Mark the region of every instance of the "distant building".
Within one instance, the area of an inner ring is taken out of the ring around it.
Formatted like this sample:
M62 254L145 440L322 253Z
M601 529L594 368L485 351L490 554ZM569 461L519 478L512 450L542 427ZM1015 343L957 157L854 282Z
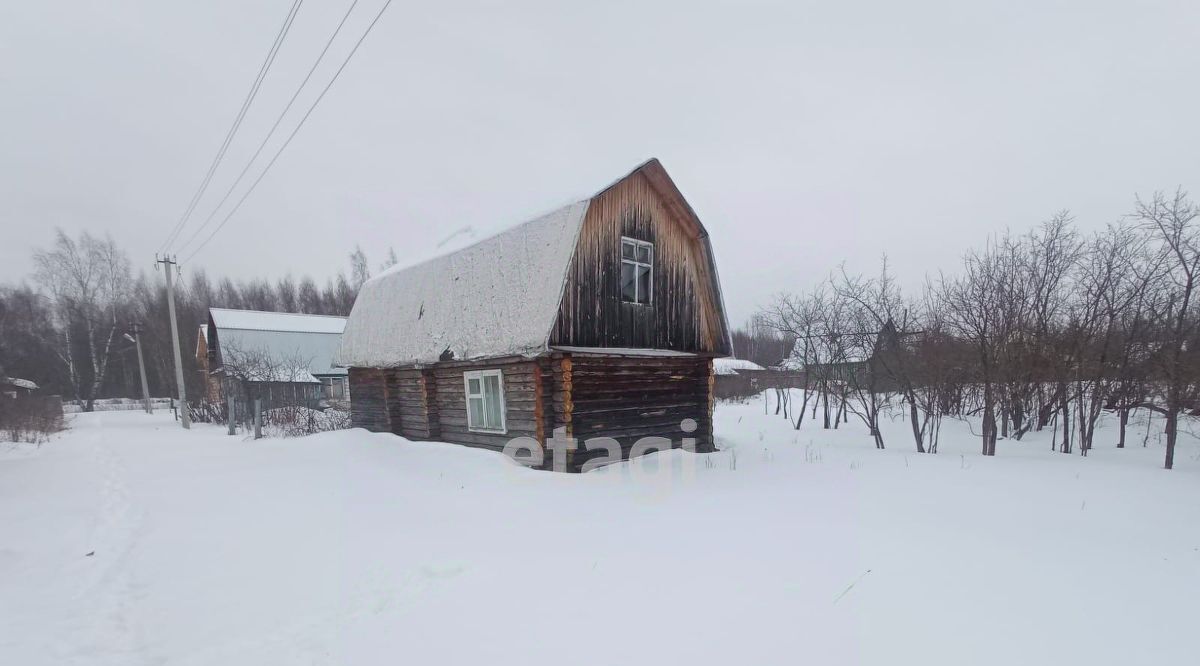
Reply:
M714 360L714 374L719 377L722 376L734 376L739 374L739 371L743 372L750 371L765 371L764 367L749 360L733 358L719 358Z
M848 335L830 334L824 338L825 343L822 351L828 354L830 349L841 349L833 359L816 362L805 363L798 341L793 349L793 355L783 361L776 369L785 372L799 373L806 382L826 381L861 386L869 386L877 390L893 390L893 382L887 372L889 365L895 365L899 355L911 353L912 345L918 341L919 331L899 331L892 321L888 320L879 331ZM853 344L847 343L843 346L834 343L840 339L844 341L853 338Z
M377 276L362 286L344 334L337 362L350 367L353 423L358 427L499 450L516 437L533 439L544 448L556 431L576 440L578 448L568 451L568 469L577 469L595 453L609 459L615 452L584 448L586 441L617 442L624 458L641 437L660 437L679 446L683 439L695 440L698 450L712 450L712 358L729 355L732 345L708 232L659 162L652 159L595 194L451 254Z
M771 386L771 382L763 380L764 376L770 372L762 366L746 359L728 358L716 358L713 362L715 380L714 391L717 398L727 399L749 397Z
M24 379L8 377L0 377L0 395L15 399L15 398L31 394L39 388L37 384L32 381Z
M231 390L240 395L291 402L348 401L347 371L331 364L347 320L343 317L210 308L207 323L199 327L196 349L196 359L204 380L204 398L212 402L223 401Z

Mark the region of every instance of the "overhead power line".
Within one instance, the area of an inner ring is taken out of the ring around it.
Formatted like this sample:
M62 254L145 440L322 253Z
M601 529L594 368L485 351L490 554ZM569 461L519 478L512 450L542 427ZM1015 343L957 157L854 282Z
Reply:
M274 155L250 186L212 232L183 261L188 261L204 248L229 221L258 185L293 139L347 66L363 42L391 4L393 0L386 1L324 88Z
M257 95L259 90L279 51L304 0L294 0L252 85L207 172L190 201L184 213L176 223L159 249L160 254L165 252L181 233L204 194L216 171L238 131L243 120Z
M319 66L358 3L358 0L354 0L346 11L320 53L261 143L223 196L203 222L187 239L179 248L178 252L184 252L209 225L228 200L265 148Z

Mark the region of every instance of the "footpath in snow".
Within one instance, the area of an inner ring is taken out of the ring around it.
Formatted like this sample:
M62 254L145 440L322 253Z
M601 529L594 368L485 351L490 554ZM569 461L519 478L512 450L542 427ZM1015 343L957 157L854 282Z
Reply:
M946 421L939 455L916 455L903 420L887 423L885 451L876 451L861 425L797 431L755 402L717 406L718 454L697 455L676 451L578 476L524 470L493 453L354 430L296 439L248 440L210 425L183 432L165 415L117 412L76 415L67 431L39 448L0 443L0 664L602 664L1195 664L1194 628L1200 607L1200 446L1186 436L1173 471L1164 471L1157 425L1134 424L1130 448L1117 451L1112 427L1105 421L1089 458L1050 452L1048 432L1000 442L996 458L983 458L965 423Z

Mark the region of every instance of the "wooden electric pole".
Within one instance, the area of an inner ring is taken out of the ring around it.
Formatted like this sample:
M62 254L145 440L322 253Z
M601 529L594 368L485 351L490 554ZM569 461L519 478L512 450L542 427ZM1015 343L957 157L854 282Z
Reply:
M177 388L179 403L179 411L181 424L184 429L190 429L190 416L187 404L186 393L180 348L173 286L172 273L178 265L176 261L167 255L160 259L156 258L156 263L163 263L168 303Z

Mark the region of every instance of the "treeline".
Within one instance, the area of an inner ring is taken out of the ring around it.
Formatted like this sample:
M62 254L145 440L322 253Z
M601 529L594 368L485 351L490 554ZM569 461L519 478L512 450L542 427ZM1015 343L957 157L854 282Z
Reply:
M150 393L154 396L176 396L176 392L165 284L161 273L134 272L129 257L112 239L84 233L74 239L59 231L52 246L34 252L35 273L20 284L0 285L0 375L33 380L45 393L60 394L67 400L82 400L88 410L97 398L141 396L135 345L124 337L139 323ZM350 256L349 272L341 271L320 285L312 277L236 280L227 277L214 281L202 269L186 267L175 281L181 352L189 396L199 395L201 383L194 356L199 325L206 321L208 307L215 307L348 316L360 286L371 274L366 255L357 247ZM381 270L395 263L395 254L390 250Z
M773 328L767 325L762 316L752 318L748 324L732 331L731 335L734 352L737 358L751 361L765 368L777 366L787 358L794 346L794 339L786 335L781 335Z
M757 317L758 325L794 343L787 363L802 376L800 404L790 404L790 390L780 408L799 427L804 418L823 414L823 427L835 427L852 416L863 422L881 449L884 444L878 421L888 407L905 409L918 452L935 451L943 416L979 419L982 454L995 455L997 440L1051 427L1058 451L1088 454L1098 419L1105 410L1119 415L1118 447L1124 447L1131 412L1139 408L1161 416L1166 440L1165 467L1172 468L1180 418L1197 413L1200 382L1200 302L1200 211L1183 191L1136 201L1134 212L1099 233L1081 234L1065 211L1027 234L1005 234L964 255L959 270L928 279L919 294L904 294L884 265L877 276L864 276L841 269L806 294L782 294Z

